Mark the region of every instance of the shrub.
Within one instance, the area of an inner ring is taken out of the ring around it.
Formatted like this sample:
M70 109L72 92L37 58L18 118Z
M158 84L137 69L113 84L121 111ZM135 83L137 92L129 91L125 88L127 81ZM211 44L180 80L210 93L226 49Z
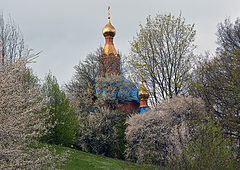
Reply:
M173 99L169 99L169 101L165 101L154 109L142 115L135 115L129 118L127 121L128 126L126 130L126 138L127 142L126 149L126 157L130 160L139 163L149 163L164 166L166 162L174 160L174 155L181 155L185 146L187 145L190 140L191 134L195 132L193 126L198 126L198 123L194 124L194 122L199 122L200 118L205 116L204 105L201 99L197 99L190 97L174 97Z
M123 159L123 154L125 149L124 144L125 146L125 134L124 134L126 126L124 125L125 121L125 114L122 113L116 110L110 110L106 108L100 107L88 112L84 112L79 115L79 127L80 125L78 136L78 140L76 145L84 151L97 154L102 154L106 156L110 156L116 158Z

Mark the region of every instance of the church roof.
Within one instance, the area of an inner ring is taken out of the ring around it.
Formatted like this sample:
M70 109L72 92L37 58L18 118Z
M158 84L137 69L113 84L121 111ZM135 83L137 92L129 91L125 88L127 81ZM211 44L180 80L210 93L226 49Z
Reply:
M128 80L122 77L119 81L114 82L110 84L104 84L98 85L102 87L96 87L96 93L99 94L101 93L103 95L110 95L109 97L113 98L117 100L119 101L117 102L123 102L132 101L139 102L138 95L138 89L135 84Z
M118 84L121 88L119 89L122 89L118 92L118 96L120 100L127 101L135 101L139 102L138 95L138 89L134 83L124 78L119 82L118 83L120 84Z

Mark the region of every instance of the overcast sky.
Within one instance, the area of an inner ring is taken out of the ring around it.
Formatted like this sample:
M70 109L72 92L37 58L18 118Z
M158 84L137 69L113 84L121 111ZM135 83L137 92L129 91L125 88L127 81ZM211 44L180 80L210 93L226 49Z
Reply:
M182 16L186 18L186 22L190 24L194 23L197 31L195 44L197 45L196 54L203 53L207 50L214 53L216 46L216 25L228 17L234 22L240 15L240 0L84 0L0 0L0 10L6 18L11 15L15 22L20 28L23 33L25 39L25 43L28 47L34 49L36 52L43 51L32 66L35 72L42 79L50 70L57 78L60 84L64 84L71 80L74 72L73 67L78 64L80 60L84 60L85 56L90 53L95 51L99 45L104 45L104 38L102 35L102 29L107 22L107 5L111 4L111 21L117 31L114 41L116 49L120 50L123 54L128 55L130 46L129 43L136 34L139 28L139 24L145 24L145 20L148 15L154 16L157 13L165 14L170 13L177 15L181 12Z

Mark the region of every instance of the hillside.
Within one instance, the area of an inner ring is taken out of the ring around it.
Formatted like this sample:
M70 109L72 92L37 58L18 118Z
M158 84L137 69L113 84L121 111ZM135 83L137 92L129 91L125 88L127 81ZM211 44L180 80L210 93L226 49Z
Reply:
M117 160L100 155L96 155L83 152L77 150L71 149L64 147L58 146L53 147L59 152L64 152L68 150L72 151L71 152L70 156L64 164L59 166L60 169L73 170L99 170L110 170L135 169L133 170L140 169L142 170L147 169L145 170L154 169L159 169L156 167L154 167L150 165L143 165L132 163L127 161Z

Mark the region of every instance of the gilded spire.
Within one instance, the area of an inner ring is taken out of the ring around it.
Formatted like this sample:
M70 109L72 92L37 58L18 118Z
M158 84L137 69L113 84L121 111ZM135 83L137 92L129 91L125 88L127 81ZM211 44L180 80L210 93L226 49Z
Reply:
M147 100L148 100L149 96L149 93L145 86L144 85L142 80L142 85L138 92L138 97L140 101Z
M110 56L112 54L116 56L117 56L117 52L113 44L113 39L116 33L116 31L113 25L111 24L110 19L110 6L108 6L108 22L105 27L104 27L102 32L104 37L105 37L106 41L105 48L104 46L104 51L103 51L105 55Z
M110 21L110 6L108 6L108 22L104 28L103 29L103 33L104 37L114 37L116 33L116 30L115 29L112 25Z
M110 6L108 6L108 20L110 20Z
M143 114L143 113L148 111L150 109L148 105L149 92L148 91L144 85L142 80L142 85L138 92L138 97L140 101L140 104L138 112L141 114Z

